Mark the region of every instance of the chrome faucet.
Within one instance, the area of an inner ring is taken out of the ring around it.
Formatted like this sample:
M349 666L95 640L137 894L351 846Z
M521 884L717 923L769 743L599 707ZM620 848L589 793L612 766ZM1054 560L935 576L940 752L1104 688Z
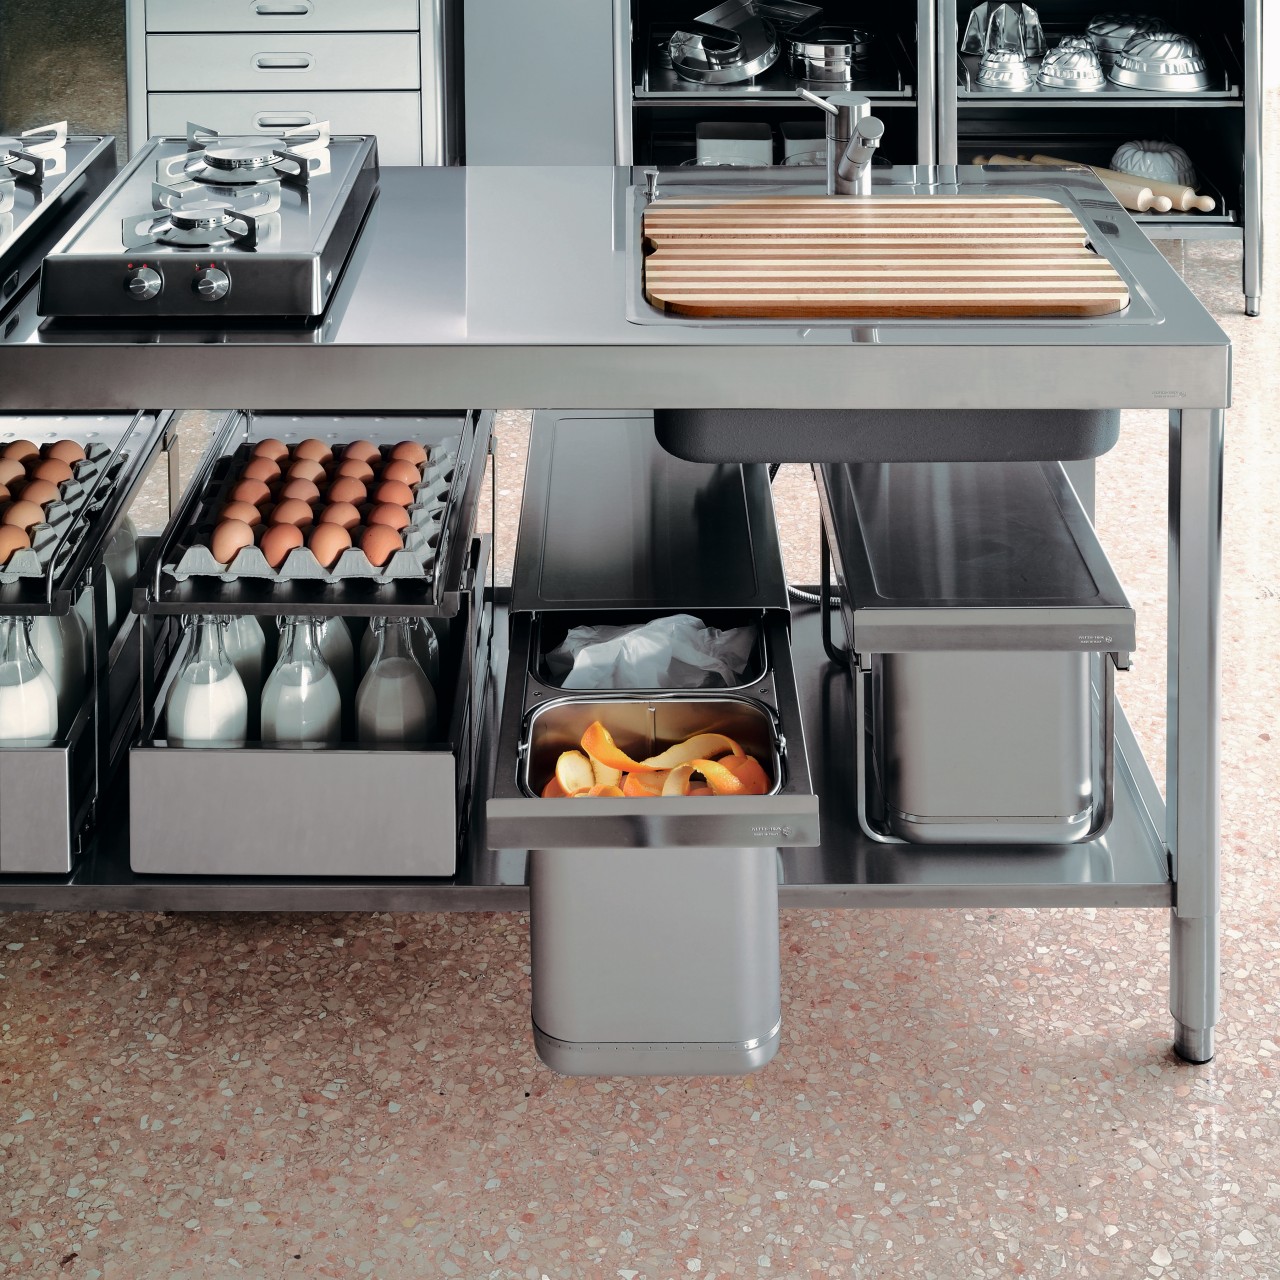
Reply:
M799 95L826 113L825 129L826 147L826 189L828 195L868 195L871 190L871 160L885 130L884 122L870 114L870 100L862 94L836 93L825 99L803 88L798 88Z

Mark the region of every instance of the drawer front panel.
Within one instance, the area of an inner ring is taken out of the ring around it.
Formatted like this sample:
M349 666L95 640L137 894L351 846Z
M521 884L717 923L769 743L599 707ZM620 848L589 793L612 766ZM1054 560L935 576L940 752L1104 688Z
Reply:
M148 91L295 91L305 88L332 89L419 89L420 82L418 39L412 34L277 33L271 34L181 36L177 35L151 35L147 36Z
M69 749L65 745L31 749L9 748L0 753L0 873L65 873L71 870L73 798Z
M392 30L417 30L420 21L418 0L366 0L354 5L350 0L146 0L146 23L148 31L214 32Z
M273 133L329 120L336 134L372 134L377 137L379 162L385 165L417 166L423 162L421 131L421 95L411 92L329 92L308 90L298 93L249 94L245 93L148 94L148 127L150 134L182 135L189 120L227 134Z
M149 748L134 748L131 760L131 866L138 872L209 875L422 876L453 874L455 864L455 758L448 752L400 751ZM393 795L393 802L379 805L375 823L356 796Z

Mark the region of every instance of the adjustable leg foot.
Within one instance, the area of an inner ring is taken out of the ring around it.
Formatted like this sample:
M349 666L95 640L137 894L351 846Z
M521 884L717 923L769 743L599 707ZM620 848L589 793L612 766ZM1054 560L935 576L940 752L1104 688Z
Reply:
M1260 315L1260 296L1246 296L1245 301L1245 314L1250 317L1256 317Z
M1214 1055L1214 1029L1218 1015L1219 963L1219 922L1217 916L1182 918L1171 912L1170 959L1170 1009L1175 1021L1174 1050L1180 1058L1191 1063L1205 1063Z

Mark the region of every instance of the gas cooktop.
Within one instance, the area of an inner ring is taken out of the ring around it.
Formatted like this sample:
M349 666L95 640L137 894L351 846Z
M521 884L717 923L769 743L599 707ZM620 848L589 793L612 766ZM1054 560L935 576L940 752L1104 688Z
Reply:
M115 172L114 139L108 136L68 136L66 121L11 136L0 136L0 306L16 295L35 275L45 254L73 220L101 192Z
M42 270L39 311L48 317L130 320L196 318L205 321L238 318L308 320L322 315L379 187L375 138L331 135L327 123L272 135L224 136L198 125L188 125L186 138L156 137L147 143L78 224L49 252Z

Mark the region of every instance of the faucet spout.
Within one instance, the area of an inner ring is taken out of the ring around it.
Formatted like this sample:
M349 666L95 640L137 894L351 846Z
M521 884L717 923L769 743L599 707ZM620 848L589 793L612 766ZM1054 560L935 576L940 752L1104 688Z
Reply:
M863 95L848 93L831 94L826 100L800 87L797 94L825 112L827 194L869 194L872 156L886 128L881 120L870 115L870 100Z
M885 130L884 124L878 117L866 116L857 124L855 131L837 165L835 186L837 194L870 194L872 159Z

